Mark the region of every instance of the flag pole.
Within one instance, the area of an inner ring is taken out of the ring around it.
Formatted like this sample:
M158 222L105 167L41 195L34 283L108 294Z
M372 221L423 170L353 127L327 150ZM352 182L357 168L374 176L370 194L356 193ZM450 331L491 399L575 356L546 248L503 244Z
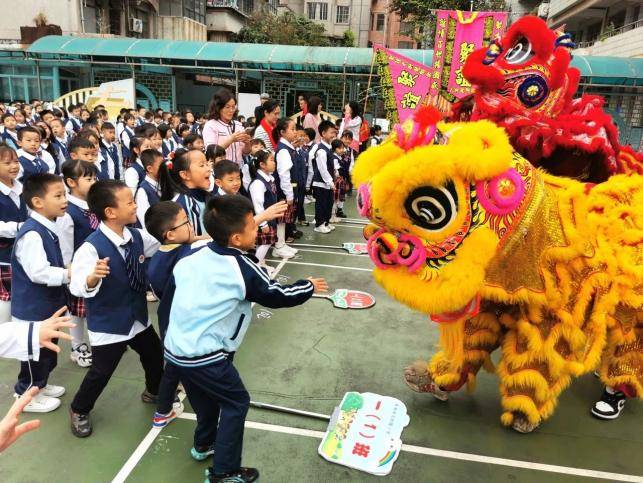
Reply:
M366 112L368 100L370 89L373 72L373 69L377 50L375 46L373 48L373 53L369 76L368 80L364 106L363 113L364 117L366 114Z

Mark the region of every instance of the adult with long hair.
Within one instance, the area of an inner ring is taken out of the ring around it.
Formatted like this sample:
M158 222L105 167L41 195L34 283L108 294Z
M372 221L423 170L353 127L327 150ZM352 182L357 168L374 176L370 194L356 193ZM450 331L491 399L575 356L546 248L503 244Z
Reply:
M263 105L263 109L260 113L260 117L257 120L257 126L254 133L254 138L262 140L269 151L274 152L277 148L278 140L274 139L273 132L281 114L281 110L278 101L269 98Z
M339 130L338 137L341 137L345 131L350 131L353 136L349 147L358 153L360 144L359 140L360 136L360 128L363 121L360 108L357 102L353 101L349 101L344 108L344 115Z
M225 149L227 158L241 166L243 165L243 149L244 143L250 140L250 137L245 131L240 122L234 120L237 108L237 103L233 94L228 89L222 88L215 92L209 106L208 119L203 129L203 139L206 147L213 144L219 145Z
M323 107L322 103L322 99L318 96L312 96L308 101L308 113L305 115L303 123L304 128L313 128L316 134L315 143L319 143L321 141L321 137L318 130L319 125L322 121L321 112Z

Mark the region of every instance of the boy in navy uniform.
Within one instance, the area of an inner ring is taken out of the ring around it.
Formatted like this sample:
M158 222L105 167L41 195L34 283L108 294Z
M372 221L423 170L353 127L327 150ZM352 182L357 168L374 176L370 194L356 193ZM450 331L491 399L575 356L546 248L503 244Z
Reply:
M26 127L18 131L18 142L21 147L17 152L18 157L21 165L20 172L17 179L24 184L29 177L35 174L49 172L49 167L39 154L41 147L41 138L40 131L34 127Z
M333 194L335 187L333 176L335 171L331 146L332 141L336 138L337 130L334 124L329 121L322 121L318 127L322 140L317 146L312 163L313 167L313 173L312 184L314 197L316 201L315 206L315 226L314 231L321 233L330 233L335 227L329 223L332 215L333 198Z
M290 307L304 303L316 292L326 291L327 285L323 279L300 280L285 287L271 280L246 252L254 247L257 232L252 203L240 194L214 197L208 202L204 219L206 230L213 240L205 247L180 260L173 270L173 281L176 288L170 312L170 320L164 344L167 364L177 371L197 416L197 424L194 440L195 448L214 444L213 466L207 473L209 482L237 481L241 483L254 481L259 477L257 469L241 467L241 460L244 425L250 398L231 360L242 341L252 318L251 302L255 302L271 308Z
M156 404L159 385L162 374L162 354L160 341L149 321L146 298L147 279L145 271L145 258L153 255L159 247L159 242L145 231L126 227L136 222L136 208L131 191L124 183L114 180L97 181L90 189L87 198L89 208L101 222L97 230L88 237L75 254L72 264L72 283L69 289L73 295L85 298L88 331L92 352L92 364L71 404L71 431L77 437L91 436L92 426L89 415L96 401L111 378L128 346L138 353L145 373L146 387L141 396L143 402Z
M11 256L12 278L12 299L11 313L13 321L29 322L45 320L67 303L64 285L68 284L70 279L69 270L64 267L55 220L64 215L67 205L64 185L60 177L50 173L40 173L29 177L23 186L23 196L28 206L32 211L30 218L22 225L16 236L14 249ZM42 390L24 409L28 412L51 412L61 405L58 398L65 393L64 387L47 384L49 376L57 364L57 353L43 347L38 361L30 360L21 363L21 368L15 388L15 397L22 395L29 387L36 386Z

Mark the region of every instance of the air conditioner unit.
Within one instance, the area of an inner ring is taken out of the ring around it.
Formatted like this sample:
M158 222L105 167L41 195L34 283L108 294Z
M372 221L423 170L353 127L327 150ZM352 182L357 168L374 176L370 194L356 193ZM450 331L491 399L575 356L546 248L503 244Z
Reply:
M143 23L142 19L134 18L130 18L130 30L133 32L138 33L142 33L143 31Z
M538 17L547 19L546 18L548 17L550 4L548 3L541 3L538 7L538 11L537 13Z

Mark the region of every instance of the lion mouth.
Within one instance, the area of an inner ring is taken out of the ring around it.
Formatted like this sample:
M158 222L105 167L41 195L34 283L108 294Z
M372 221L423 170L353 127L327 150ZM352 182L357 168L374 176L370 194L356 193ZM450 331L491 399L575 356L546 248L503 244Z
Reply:
M394 266L404 266L412 273L417 271L424 265L427 255L426 249L420 238L410 235L404 234L396 235L374 225L367 225L364 230L364 236L367 241L368 254L373 262L378 268L385 269Z

